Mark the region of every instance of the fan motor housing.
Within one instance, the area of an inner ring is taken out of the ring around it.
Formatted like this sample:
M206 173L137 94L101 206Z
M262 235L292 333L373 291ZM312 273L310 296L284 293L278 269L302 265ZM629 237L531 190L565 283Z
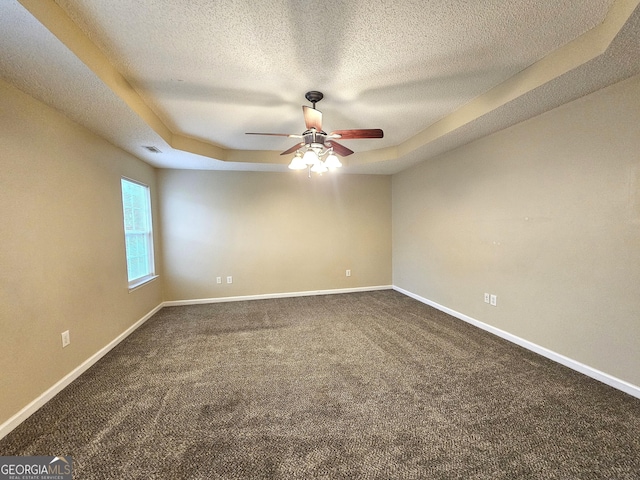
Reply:
M322 131L317 131L314 129L312 130L308 130L303 133L303 137L304 143L308 146L315 143L323 145L325 142L327 136L326 132Z

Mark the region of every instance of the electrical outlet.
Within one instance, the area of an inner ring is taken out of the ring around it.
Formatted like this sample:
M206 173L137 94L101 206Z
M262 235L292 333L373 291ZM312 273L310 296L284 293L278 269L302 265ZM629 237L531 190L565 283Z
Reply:
M348 269L346 271L346 276L349 277L351 276L351 271L352 270Z
M497 306L497 296L495 295L491 295L490 298L490 304L493 306Z
M222 282L222 277L218 277L220 276L216 277L216 282L217 284L221 284Z
M227 284L232 284L233 282L232 276L227 276Z
M62 346L63 348L69 345L70 343L70 337L69 330L68 330L61 333L62 342Z
M484 302L486 303L490 303L490 294L488 293L484 293Z

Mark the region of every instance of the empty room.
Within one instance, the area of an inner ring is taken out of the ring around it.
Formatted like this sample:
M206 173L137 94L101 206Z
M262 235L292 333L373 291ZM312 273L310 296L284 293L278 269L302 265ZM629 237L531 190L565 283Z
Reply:
M165 479L287 478L639 479L640 471L640 0L536 0L463 2L353 1L0 0L0 478Z

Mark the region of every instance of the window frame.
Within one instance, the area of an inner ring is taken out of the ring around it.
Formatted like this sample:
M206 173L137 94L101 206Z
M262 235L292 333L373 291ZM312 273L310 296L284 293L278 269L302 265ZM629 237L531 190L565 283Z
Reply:
M155 266L153 223L153 216L151 200L151 189L147 184L122 175L120 184L121 190L121 198L123 217L122 221L125 247L125 261L127 274L128 290L130 292L153 280L158 277ZM127 233L126 216L127 216L124 196L125 188L125 182L143 187L146 193L144 200L145 204L144 207L146 219L145 221L147 228L135 234L139 235L143 234L145 239L146 251L146 260L148 268L144 275L130 279L130 257L127 246L129 245L128 238L133 233Z

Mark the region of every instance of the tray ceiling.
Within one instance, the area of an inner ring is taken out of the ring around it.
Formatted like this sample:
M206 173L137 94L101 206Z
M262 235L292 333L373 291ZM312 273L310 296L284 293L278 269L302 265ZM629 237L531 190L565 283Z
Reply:
M464 2L436 1L264 1L86 0L0 0L1 77L20 89L49 104L129 152L158 167L283 171L291 157L278 155L296 142L289 138L246 136L245 131L300 133L305 129L300 105L308 105L303 93L319 89L326 96L317 107L323 112L325 129L383 128L385 139L345 141L345 145L358 152L345 160L345 171L356 173L393 173L424 159L520 121L640 72L638 0L541 0ZM162 152L154 154L143 148L151 144Z

